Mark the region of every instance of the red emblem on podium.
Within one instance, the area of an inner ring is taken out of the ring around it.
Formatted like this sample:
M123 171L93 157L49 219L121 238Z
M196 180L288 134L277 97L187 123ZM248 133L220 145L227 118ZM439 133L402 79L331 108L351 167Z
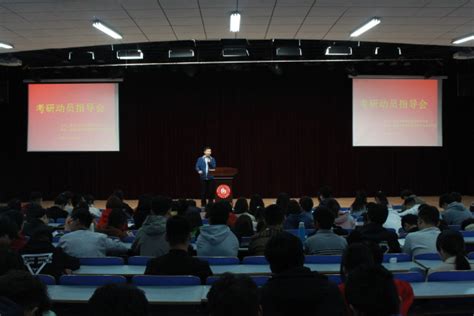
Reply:
M231 194L231 189L228 185L224 184L222 184L218 186L216 190L216 193L219 198L224 199L228 198Z

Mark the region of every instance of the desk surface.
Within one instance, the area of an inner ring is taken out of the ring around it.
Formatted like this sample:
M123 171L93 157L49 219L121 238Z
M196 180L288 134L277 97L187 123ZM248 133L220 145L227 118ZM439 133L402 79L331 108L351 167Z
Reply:
M150 304L160 304L199 305L202 300L204 290L204 286L168 286L154 287L143 286L138 287L144 291ZM48 288L48 292L53 302L60 303L87 303L89 299L93 294L97 287L95 286L73 286L51 285Z
M74 274L81 275L122 275L127 276L140 275L144 274L145 266L120 265L118 266L90 266L84 265L79 269L73 272ZM218 275L227 272L238 274L269 274L271 273L269 265L249 265L241 264L239 265L212 265L211 268L214 274ZM414 268L424 268L413 262L399 262L397 263L384 263L384 266L389 270L393 272L399 272L408 271ZM317 271L326 274L334 274L340 272L340 264L307 264L306 266L313 271Z
M459 298L474 297L474 281L453 281L451 282L427 282L411 283L416 299L423 299L446 298Z
M430 269L441 265L443 261L439 260L416 260L416 262L420 265L421 265L427 269ZM469 260L469 261L472 267L474 267L474 260Z

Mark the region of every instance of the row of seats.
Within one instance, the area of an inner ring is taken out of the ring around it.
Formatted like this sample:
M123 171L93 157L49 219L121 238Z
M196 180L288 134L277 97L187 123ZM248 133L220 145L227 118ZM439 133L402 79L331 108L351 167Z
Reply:
M199 277L193 276L174 276L140 275L131 277L132 284L139 286L186 286L201 285L201 281ZM112 283L127 283L127 279L123 276L112 276L108 275L96 276L74 275L65 275L60 277L59 281L59 285L77 286L100 286ZM429 274L426 280L428 282L465 281L474 281L474 271L446 271L442 272L436 272ZM412 283L417 282L425 282L425 276L419 272L405 272L401 273L394 273L394 278ZM269 280L271 276L255 275L257 276L250 276L258 286L262 286ZM56 285L56 281L54 277L49 275L38 275L38 277L45 285ZM342 280L340 274L326 275L331 281L337 284L341 284ZM211 286L219 277L217 276L207 277L206 284Z

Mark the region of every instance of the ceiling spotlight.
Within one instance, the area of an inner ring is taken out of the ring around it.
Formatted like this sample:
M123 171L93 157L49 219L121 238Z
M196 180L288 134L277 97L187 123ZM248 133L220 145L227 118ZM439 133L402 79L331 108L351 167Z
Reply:
M0 42L0 48L7 49L12 49L14 48L13 45L6 43Z
M350 34L350 37L357 37L379 24L382 21L378 18L375 17L354 31Z
M102 22L98 20L95 20L92 25L97 29L101 31L106 34L115 39L121 39L123 38L122 35L117 32Z
M452 44L461 44L469 41L474 40L474 34L469 34L471 35L468 35L461 37L457 39L454 39L452 42Z
M239 32L240 28L241 15L237 12L235 12L230 15L230 32Z

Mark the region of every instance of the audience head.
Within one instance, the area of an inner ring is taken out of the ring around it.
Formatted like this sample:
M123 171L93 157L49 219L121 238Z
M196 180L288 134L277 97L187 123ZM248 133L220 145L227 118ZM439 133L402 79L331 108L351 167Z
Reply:
M341 278L344 282L346 279L348 274L361 265L365 264L370 265L375 265L373 254L367 244L357 242L349 245L344 251L341 260L340 272Z
M128 221L127 217L123 211L122 209L112 209L112 210L109 215L108 220L108 226L122 230L125 227L127 227Z
M456 202L455 201L451 193L445 193L439 197L439 207L446 209L448 206L450 204L454 202Z
M297 200L291 199L289 202L287 210L288 214L300 214L302 211L301 207Z
M230 214L232 210L232 208L229 202L225 201L218 201L211 206L209 212L209 224L212 225L226 225Z
M328 186L326 185L321 187L318 193L318 200L321 202L326 199L331 198L333 197L332 193L332 189Z
M375 203L380 204L387 206L389 205L389 202L385 192L381 191L377 191L375 195Z
M288 204L289 206L290 199L287 193L281 192L277 197L276 202L275 204L279 206L283 211L286 215L288 208Z
M401 191L400 196L402 200L404 200L409 197L414 195L413 191L409 189L405 189Z
M172 199L170 197L158 195L159 196L155 196L152 200L152 213L156 215L164 216L168 216L171 210L172 203Z
M17 238L19 229L14 221L8 216L4 215L0 216L0 246L8 246L10 245L12 240Z
M451 257L455 257L455 266L456 270L470 270L470 265L466 257L465 244L463 236L459 231L445 230L438 235L436 243L437 250L444 261Z
M188 207L195 207L193 208L197 207L197 205L196 201L192 199L188 199L187 202Z
M81 194L76 194L72 197L71 202L71 203L74 208L79 207L87 207L88 209L89 205L86 202L84 198Z
M261 315L261 310L258 299L258 288L252 279L245 275L235 275L228 273L226 273L213 284L207 295L209 314L211 316L256 316Z
M183 198L182 198L176 201L176 209L177 215L184 216L189 206L187 200Z
M9 218L16 224L16 226L20 232L23 228L24 220L24 215L20 212L22 211L14 210L10 210L3 213L1 215Z
M356 194L355 199L351 206L351 207L353 211L357 211L361 210L365 208L367 203L367 193L364 191L360 190L356 192Z
M454 202L462 203L462 194L458 192L451 192L451 196Z
M43 223L48 224L49 222L48 218L46 214L46 210L42 208L42 206L38 204L32 203L27 206L26 211L26 219L27 221L36 220L41 220Z
M123 203L117 196L113 195L111 195L108 199L106 203L106 209L119 209L123 208Z
M119 189L115 189L112 194L112 196L116 196L123 204L124 197L124 193L123 190Z
M173 216L167 220L166 225L166 238L171 247L182 246L187 249L190 238L191 231L191 227L188 221L184 217L178 216Z
M237 219L234 225L233 230L237 237L249 237L254 235L253 224L252 220L249 216L244 214L245 215L240 215Z
M263 210L265 207L263 200L260 195L256 194L251 197L249 207L249 213L250 213L255 216L256 216L258 211L261 210Z
M94 204L95 200L94 196L90 194L86 194L84 197L84 199L88 206L92 206Z
M407 232L415 227L417 227L418 223L418 216L417 216L413 214L407 214L401 218L401 223L403 228L405 232Z
M424 204L422 208L421 206L418 213L418 225L419 229L422 229L430 227L438 226L439 222L440 215L438 210L436 207L427 205L425 207Z
M327 198L325 201L324 206L326 206L334 215L336 219L339 215L339 212L341 208L341 207L339 203L336 199L331 198Z
M47 228L49 227L42 227L34 231L30 239L32 241L41 242L45 242L52 243L53 237L50 229Z
M311 212L314 206L314 204L312 198L308 196L304 196L300 198L299 203L302 210L306 212Z
M297 237L287 232L281 232L274 236L267 242L264 253L265 257L269 263L272 273L280 273L284 271L304 266L304 256L302 241Z
M151 211L152 207L152 196L148 194L144 194L144 195L139 196L138 201L137 210L140 210Z
M383 225L387 219L388 215L388 210L387 206L371 202L367 204L367 217L369 222L372 223Z
M334 213L328 208L324 206L320 206L317 210L313 215L315 226L317 229L321 229L328 230L332 228L334 224L335 218Z
M348 276L345 285L345 299L356 316L389 316L399 314L399 309L400 303L398 293L394 283L392 274L380 265L360 265L351 271Z
M67 224L70 228L72 232L73 231L83 229L88 229L93 221L93 217L88 208L75 208L71 213L71 214L67 220Z
M50 309L51 305L50 299L49 299L46 287L40 280L33 276L28 272L16 270L13 270L0 277L0 296L5 297L12 301L23 308L24 314L26 316L42 315L42 313Z
M148 301L143 291L132 285L126 284L108 284L96 289L89 301L89 312L91 316L149 316L149 310Z
M57 206L63 209L68 203L68 199L62 194L61 194L57 196L54 201L55 206Z
M416 201L415 197L409 197L405 198L403 205L404 205L406 209L409 209L415 206L416 205Z
M246 198L240 197L236 202L234 208L234 213L236 214L240 214L245 213L249 211L249 205Z
M43 201L43 194L41 192L37 191L32 191L30 195L30 203L41 205Z
M285 216L283 210L276 204L272 204L265 208L264 215L264 220L267 227L275 227L282 226L285 219Z

